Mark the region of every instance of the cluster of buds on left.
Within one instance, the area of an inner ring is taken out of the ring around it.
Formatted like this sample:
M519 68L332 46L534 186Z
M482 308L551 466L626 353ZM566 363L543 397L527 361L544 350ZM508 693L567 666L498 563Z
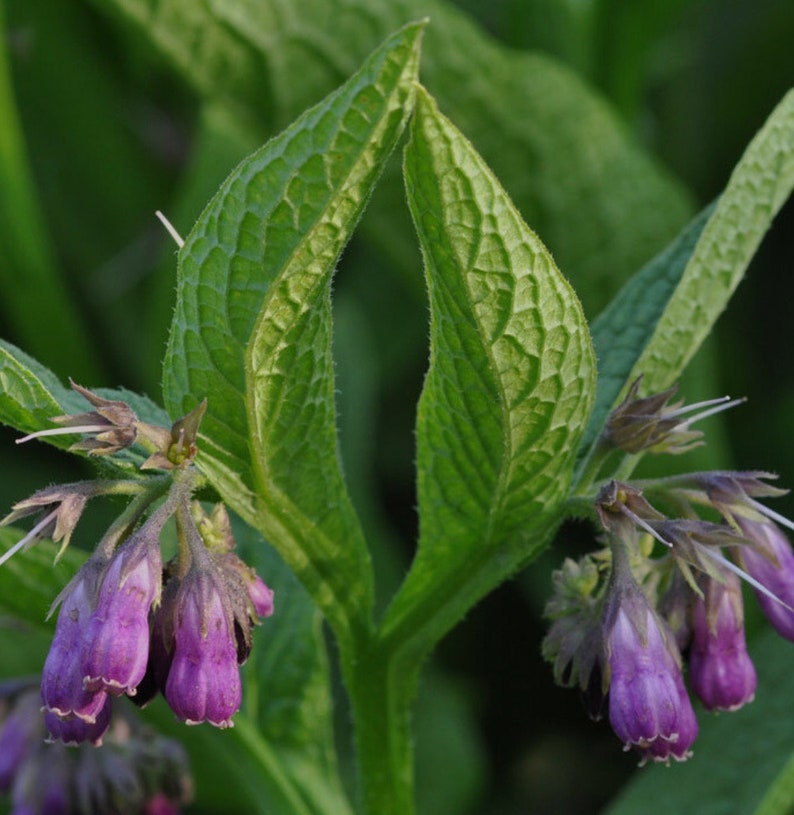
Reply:
M770 473L713 471L692 473L650 481L603 481L595 498L595 513L603 529L603 547L575 562L568 559L554 577L554 592L545 612L552 623L542 648L560 684L579 687L589 714L597 719L607 712L613 729L627 749L634 748L645 762L688 759L699 729L690 693L709 711L734 711L754 699L757 675L746 647L741 577L752 585L762 609L778 633L794 642L794 551L779 525L794 525L757 500L785 494L769 483ZM699 440L678 406L666 407L673 390L639 400L635 383L627 399L611 416L602 439L632 454L651 448L675 453ZM700 517L702 508L721 516L720 523ZM658 508L673 509L671 518ZM688 666L689 690L683 675ZM715 404L735 405L720 399ZM705 403L707 413L715 403Z
M186 754L178 743L143 727L136 716L117 717L108 732L103 750L98 752L86 744L72 750L62 744L47 742L38 688L35 680L23 679L0 684L0 796L9 796L13 813L40 813L44 815L102 815L111 812L127 815L178 815L182 805L190 802L193 790Z
M201 480L194 463L199 423L206 407L205 402L169 429L140 422L129 405L72 385L94 407L94 411L54 419L62 428L41 431L23 439L60 433L77 433L85 437L73 447L93 455L111 455L140 443L149 455L139 467L149 474L128 479L87 481L45 488L14 506L3 525L33 514L41 516L30 531L0 561L44 536L66 547L88 500L98 495L125 494L132 498L96 546L94 551L53 603L51 613L60 606L53 641L43 667L40 694L49 738L68 744L89 742L99 746L110 724L113 699L125 695L142 706L160 690L178 718L190 724L206 722L228 728L243 699L239 669L250 653L253 626L273 612L273 594L260 577L233 552L235 544L226 510L220 503L208 514L192 497ZM179 551L170 561L163 563L161 533L170 518L175 518Z

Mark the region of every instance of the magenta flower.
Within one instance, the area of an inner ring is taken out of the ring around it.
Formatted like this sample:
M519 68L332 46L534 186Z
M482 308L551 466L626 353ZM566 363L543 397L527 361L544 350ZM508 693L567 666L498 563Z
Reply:
M106 704L106 692L86 690L83 685L87 625L95 607L96 587L104 567L103 561L97 557L89 559L55 601L61 605L54 637L42 673L41 694L45 709L63 718L76 717L88 723L94 723Z
M114 555L103 577L96 607L88 623L85 634L86 650L83 672L83 686L90 691L103 690L112 695L127 694L133 696L146 671L150 645L149 624L149 610L159 600L162 580L162 559L159 546L159 535L166 517L156 513L139 531L126 541Z
M97 713L93 721L87 721L76 716L60 716L50 711L45 711L44 718L44 723L49 736L48 741L55 742L60 742L67 745L76 745L87 742L99 747L102 743L102 739L110 724L112 709L112 698L105 693L97 694L105 700L103 706Z
M756 521L737 515L736 521L744 534L757 545L758 550L748 545L741 548L740 557L742 565L749 575L766 588L775 598L756 589L755 593L760 606L774 628L780 635L789 640L794 641L794 571L794 553L786 536L773 521Z
M723 584L711 578L705 583L704 598L696 598L692 611L693 639L690 654L690 681L694 692L708 710L736 710L754 698L756 683L755 669L746 649L741 588L738 576L726 571Z
M233 619L224 589L212 574L191 569L179 586L170 612L173 616L173 646L164 695L178 718L189 724L195 724L206 721L218 727L225 728L233 725L231 718L240 707L242 696Z
M259 576L254 573L252 578L247 584L248 595L254 607L256 613L259 617L264 618L271 616L274 611L274 593L264 582Z
M666 761L672 758L679 760L687 758L698 730L696 719L683 681L676 647L638 586L624 581L620 589L610 597L605 617L604 634L611 675L609 689L609 716L614 731L627 747L633 747L647 760Z

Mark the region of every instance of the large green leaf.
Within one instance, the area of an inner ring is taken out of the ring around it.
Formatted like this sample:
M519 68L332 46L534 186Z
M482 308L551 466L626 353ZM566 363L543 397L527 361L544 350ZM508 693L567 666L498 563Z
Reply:
M199 463L229 504L248 522L260 529L285 557L338 630L346 630L354 619L364 626L372 604L372 581L367 550L343 481L337 454L330 310L330 283L336 260L352 232L384 164L401 133L412 103L422 25L412 24L389 38L348 82L245 161L229 177L199 219L180 252L177 304L164 370L164 389L167 406L175 413L185 413L206 395L210 403L202 425L203 439Z
M716 715L699 712L700 731L691 760L681 765L648 767L638 772L634 780L603 815L643 815L649 811L649 802L653 802L653 811L694 815L788 815L794 807L794 732L791 727L791 645L768 629L751 644L750 651L759 673L759 682L755 701L738 712Z
M628 378L632 380L642 372L645 377L644 387L651 392L663 389L677 377L708 334L741 280L750 261L776 214L789 197L794 186L794 91L790 91L781 101L743 154L700 237L689 262L650 340L642 350Z
M593 337L599 360L599 376L596 403L583 446L591 445L626 386L641 374L646 394L663 389L673 383L705 339L743 277L749 263L772 220L794 188L794 90L786 95L745 151L718 201L701 212L680 234L676 240L634 276L593 324Z
M546 55L509 50L489 37L453 4L442 0L220 0L199 4L186 0L114 0L98 4L103 12L113 11L160 51L179 74L204 98L216 98L258 117L269 128L284 126L351 73L379 39L417 16L431 18L423 51L422 80L459 127L468 135L505 186L526 220L533 224L579 292L589 313L596 314L626 277L675 236L690 214L690 204L681 189L630 140L611 110L569 70ZM387 249L390 260L412 273L418 262L409 221L402 208L402 191L395 171L375 197L363 225L376 244Z
M417 646L426 648L484 594L536 551L550 530L560 502L566 497L576 448L591 407L595 369L592 344L579 301L537 236L527 227L501 186L469 142L439 113L433 100L423 92L419 97L404 165L409 202L423 250L431 307L431 361L418 409L417 456L420 539L416 560L384 623L385 637L402 628L404 637L418 634Z

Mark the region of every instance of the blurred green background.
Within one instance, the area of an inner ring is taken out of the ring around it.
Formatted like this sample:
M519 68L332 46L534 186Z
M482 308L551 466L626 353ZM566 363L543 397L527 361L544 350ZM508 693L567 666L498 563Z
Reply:
M176 249L153 215L161 208L183 235L235 162L338 84L391 29L426 12L430 17L422 75L446 113L471 137L575 286L591 319L626 278L670 240L691 215L718 195L745 146L794 79L794 4L775 0L507 0L446 2L305 0L259 3L236 0L187 6L178 2L2 0L4 31L0 92L0 335L83 385L126 386L159 399L159 367L173 303ZM596 812L634 771L636 759L623 753L607 726L589 723L573 692L556 689L539 653L549 572L564 555L586 550L591 530L572 523L542 560L491 595L443 642L423 685L417 711L419 781L422 813L565 814ZM347 476L375 551L382 595L386 599L411 557L416 528L412 422L427 360L427 313L419 258L410 235L396 160L357 236L345 252L335 284L340 426ZM794 202L779 217L708 347L696 359L681 391L689 400L726 393L749 396L749 402L710 427L709 450L680 461L681 468L703 463L778 471L782 484L794 484L794 362L789 354L794 262ZM0 431L0 508L76 471L71 459L42 447L15 448L11 431ZM794 502L784 498L776 507L794 515Z

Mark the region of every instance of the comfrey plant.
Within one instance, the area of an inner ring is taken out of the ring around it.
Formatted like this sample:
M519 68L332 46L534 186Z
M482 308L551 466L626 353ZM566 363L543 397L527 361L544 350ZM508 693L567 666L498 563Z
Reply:
M758 502L756 498L781 496L785 491L768 484L769 472L697 472L650 481L606 482L595 496L594 506L607 546L574 562L569 559L555 575L555 593L546 610L552 624L544 644L544 654L553 665L558 683L579 687L590 715L599 719L607 708L612 727L627 749L634 747L645 762L688 759L699 728L682 673L682 653L688 653L690 688L707 710L735 711L754 698L757 679L746 645L740 575L755 588L763 610L781 636L794 641L794 552L775 519L794 529L794 524ZM693 422L737 403L723 400L682 409L666 407L674 389L643 399L637 397L639 381L633 384L625 401L611 414L596 447L597 455L613 448L636 455L644 451L678 453L698 442L701 434L691 429ZM695 507L711 508L723 516L722 524L699 518ZM669 518L650 503L646 495L673 509L678 517ZM689 419L682 417L700 407L707 409Z
M99 743L119 696L145 704L159 689L179 720L216 724L217 749L202 748L186 733L208 795L224 796L217 810L292 815L409 815L415 811L412 706L424 662L437 643L478 601L545 550L566 518L587 514L601 526L603 549L562 566L548 610L553 623L544 647L559 681L579 687L593 716L607 711L619 739L649 761L688 757L699 728L683 672L688 651L688 685L708 709L736 709L754 697L757 678L745 644L740 576L750 581L777 630L791 637L792 552L765 501L779 493L764 472L699 472L646 481L632 480L633 467L648 450L683 452L699 440L692 423L729 402L698 406L699 414L669 404L671 388L729 300L771 220L794 187L794 95L785 97L743 156L722 196L628 282L599 318L589 325L573 289L480 155L418 81L423 22L409 24L389 36L347 81L234 169L179 246L176 304L163 365L163 408L129 392L66 388L48 369L8 343L0 344L0 420L39 440L72 449L102 464L101 479L45 488L14 507L7 524L37 514L33 529L4 540L11 556L0 572L38 568L30 542L46 536L65 548L89 498L125 496L129 502L57 597L58 618L40 687L51 740ZM417 410L415 458L419 538L413 563L388 598L375 581L376 543L366 535L345 480L339 443L331 298L333 270L406 129L402 168L408 205L424 262L430 313L429 364ZM328 635L350 703L358 794L352 797L337 763L329 663ZM272 613L272 595L257 570L280 598L264 640L251 652L253 625ZM175 554L162 547L175 534Z
M73 383L71 387L94 407L94 411L53 418L60 428L46 429L23 437L22 443L36 437L82 434L85 438L70 447L95 456L110 456L139 444L148 454L139 465L139 471L161 471L147 478L87 481L47 488L16 504L2 525L33 514L42 516L29 532L2 557L1 562L45 535L66 548L89 497L127 494L133 498L106 533L90 557L56 599L52 608L60 607L54 638L43 668L41 687L45 723L51 738L70 744L88 741L99 744L110 723L113 697L126 695L145 705L160 689L177 717L190 724L205 722L228 728L242 701L239 668L251 651L251 627L273 612L272 591L236 556L228 517L221 503L208 515L190 499L202 480L193 464L198 427L207 404L203 403L169 429L141 422L126 402L107 399ZM159 539L167 520L175 518L179 550L164 566Z

